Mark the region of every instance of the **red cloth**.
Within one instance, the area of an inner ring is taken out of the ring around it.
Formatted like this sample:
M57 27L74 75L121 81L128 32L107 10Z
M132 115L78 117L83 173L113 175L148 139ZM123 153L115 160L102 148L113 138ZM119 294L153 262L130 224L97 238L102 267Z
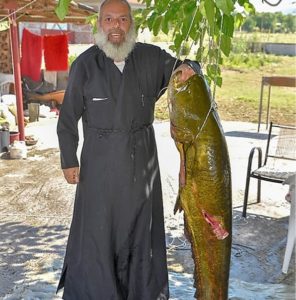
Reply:
M68 70L68 40L67 35L63 34L61 35L44 36L44 58L45 62L46 70L51 71L63 71Z
M29 77L34 81L39 81L41 73L42 51L42 36L37 35L32 33L25 28L24 28L22 37L21 50L22 55L21 56L21 75Z

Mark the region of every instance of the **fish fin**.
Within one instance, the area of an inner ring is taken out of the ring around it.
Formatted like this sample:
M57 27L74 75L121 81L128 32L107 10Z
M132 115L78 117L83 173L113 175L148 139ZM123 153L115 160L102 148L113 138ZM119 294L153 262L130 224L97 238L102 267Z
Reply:
M174 214L176 214L178 212L182 212L183 208L182 208L180 196L180 191L178 194L174 208Z
M180 154L180 163L179 180L179 184L180 188L183 188L186 184L186 168L185 151L184 144L179 142L176 142L176 146Z

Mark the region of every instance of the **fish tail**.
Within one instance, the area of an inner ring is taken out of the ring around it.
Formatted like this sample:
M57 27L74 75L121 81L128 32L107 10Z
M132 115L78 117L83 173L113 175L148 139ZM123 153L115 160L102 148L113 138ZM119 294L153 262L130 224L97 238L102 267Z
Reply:
M182 212L183 209L181 205L180 192L178 194L174 208L174 214L176 214L178 212Z

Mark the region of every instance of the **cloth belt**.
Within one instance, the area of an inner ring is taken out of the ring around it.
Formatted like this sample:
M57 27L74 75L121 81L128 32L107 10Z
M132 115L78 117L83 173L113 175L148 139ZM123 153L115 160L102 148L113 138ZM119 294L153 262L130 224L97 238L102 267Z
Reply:
M135 134L140 131L152 128L152 124L143 124L143 125L135 127L132 126L130 129L109 129L101 128L87 127L87 130L97 133L98 137L98 138L102 138L112 134L124 134L131 135L132 139L132 147L130 156L133 161L133 179L135 183L136 181L136 163L135 159L136 155L136 139Z

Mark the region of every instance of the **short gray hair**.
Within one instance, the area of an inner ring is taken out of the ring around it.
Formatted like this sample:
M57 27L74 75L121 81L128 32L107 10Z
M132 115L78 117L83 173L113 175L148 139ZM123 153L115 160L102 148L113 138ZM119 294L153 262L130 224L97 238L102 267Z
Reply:
M130 5L128 1L126 0L103 0L101 4L100 3L99 12L99 19L101 19L101 13L102 9L108 2L115 1L121 2L127 5L129 10L129 13L130 19L133 23L132 12L132 10Z

